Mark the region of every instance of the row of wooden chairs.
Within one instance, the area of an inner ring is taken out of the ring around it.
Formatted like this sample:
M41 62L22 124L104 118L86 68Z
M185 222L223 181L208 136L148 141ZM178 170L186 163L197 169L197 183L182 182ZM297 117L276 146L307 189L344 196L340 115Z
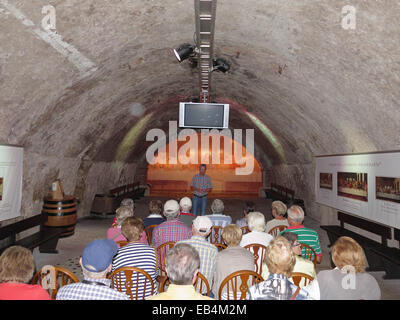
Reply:
M155 285L150 275L145 271L139 268L133 267L122 267L109 274L107 278L111 280L112 288L125 293L133 300L143 299L146 297L147 287L151 287L150 292L147 296L155 294ZM218 294L218 300L225 299L241 300L245 299L249 287L264 280L260 274L254 271L246 270L241 270L228 275L221 283ZM48 291L52 299L55 299L58 291L61 287L69 284L78 282L77 278L72 272L65 268L58 266L52 266L53 270L44 268L35 274L32 280L32 284L40 284ZM204 275L199 272L194 287L199 292L204 292L208 297L210 294L210 286ZM301 273L293 273L292 278L295 285L300 286L300 282L304 279L304 286L315 279L308 275ZM163 276L159 289L160 293L165 291L170 282L167 276ZM139 283L139 278L144 279L143 292L139 297L138 285L134 285ZM223 295L225 287L228 294ZM132 290L133 286L137 289ZM121 280L125 277L125 281ZM230 292L235 294L229 294Z

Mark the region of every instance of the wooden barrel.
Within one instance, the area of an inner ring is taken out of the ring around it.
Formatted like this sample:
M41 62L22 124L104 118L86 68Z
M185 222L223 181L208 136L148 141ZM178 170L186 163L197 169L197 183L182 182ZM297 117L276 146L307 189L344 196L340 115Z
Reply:
M42 214L46 215L47 221L43 224L49 228L62 228L66 230L61 235L61 237L66 237L70 236L74 234L75 227L77 219L77 205L76 198L72 196L66 196L61 200L55 200L49 197L45 197L42 212Z

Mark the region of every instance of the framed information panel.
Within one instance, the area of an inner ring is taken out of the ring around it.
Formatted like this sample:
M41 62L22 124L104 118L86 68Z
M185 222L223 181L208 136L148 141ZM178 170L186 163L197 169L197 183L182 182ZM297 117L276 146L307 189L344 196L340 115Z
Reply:
M20 216L22 192L23 155L23 149L22 147L6 145L0 145L0 221L2 221Z
M400 228L400 151L322 156L316 156L315 191L317 203L331 207L374 221L393 227Z

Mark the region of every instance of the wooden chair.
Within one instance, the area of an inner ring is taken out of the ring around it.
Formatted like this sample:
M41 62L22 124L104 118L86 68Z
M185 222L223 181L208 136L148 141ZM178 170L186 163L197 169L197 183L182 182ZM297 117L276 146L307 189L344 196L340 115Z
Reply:
M250 244L243 247L245 248L252 252L254 256L254 261L256 268L256 272L261 275L262 273L262 262L263 262L266 250L266 248L264 245L260 244Z
M202 293L203 289L203 285L205 287L206 291L206 295L209 296L210 294L210 287L208 282L204 275L202 273L198 272L197 278L195 283L194 285L195 289L197 292ZM159 287L159 291L160 293L165 291L165 287L169 285L170 283L168 276L165 276L161 282L161 283Z
M160 272L159 271L159 276L162 277L166 276L165 265L165 259L167 251L172 248L175 244L175 242L167 242L157 247L156 251L157 255L157 261Z
M304 243L301 243L302 257L311 261L314 263L314 268L316 268L317 261L317 257L315 252L313 248L310 246Z
M274 238L278 236L279 233L288 228L286 227L288 226L282 225L278 225L271 229L268 233L274 237Z
M58 266L54 266L48 265L49 266L44 266L41 270L36 273L32 279L31 284L38 284L42 286L49 293L50 297L54 300L60 287L73 283L79 282L78 278L69 270L63 267Z
M222 234L221 236L222 230L223 228L219 226L213 226L210 234L208 239L211 244L219 243L222 244Z
M218 243L214 243L214 246L216 246L218 250L218 251L222 251L222 250L226 249L227 246L224 244Z
M249 233L250 232L250 228L249 230L248 226L245 226L240 228L242 231L242 233L243 235Z
M117 244L119 245L119 249L120 248L128 244L128 241L117 241Z
M147 237L149 245L150 246L151 246L152 240L152 232L154 228L158 226L159 225L151 225L147 227L146 226L145 230Z
M233 300L243 300L246 298L246 294L249 289L249 287L265 280L259 274L253 271L247 270L239 270L227 276L222 282L219 289L218 294L218 299L221 301L224 295L222 293L225 286L226 286L226 297L229 301L232 295L233 296ZM239 299L238 299L238 295L240 295Z
M147 296L154 295L154 284L152 279L150 275L144 270L139 268L133 267L122 267L113 271L107 278L111 280L111 287L130 296L130 300L143 300L145 299L148 285L151 285L151 291L147 295ZM143 293L144 294L140 295L139 288L139 283L142 284L143 282Z
M315 279L311 276L307 274L298 272L293 272L292 275L293 283L297 286L301 288L301 287L306 286L312 281Z

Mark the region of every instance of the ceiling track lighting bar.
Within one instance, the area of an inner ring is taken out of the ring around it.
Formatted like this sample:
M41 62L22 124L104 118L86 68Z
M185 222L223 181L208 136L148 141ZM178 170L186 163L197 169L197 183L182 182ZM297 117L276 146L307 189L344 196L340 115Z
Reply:
M196 46L200 51L198 56L200 95L201 102L208 103L210 102L210 93L211 71L213 67L213 52L214 34L216 14L216 0L194 0L195 10L196 37L197 41Z

